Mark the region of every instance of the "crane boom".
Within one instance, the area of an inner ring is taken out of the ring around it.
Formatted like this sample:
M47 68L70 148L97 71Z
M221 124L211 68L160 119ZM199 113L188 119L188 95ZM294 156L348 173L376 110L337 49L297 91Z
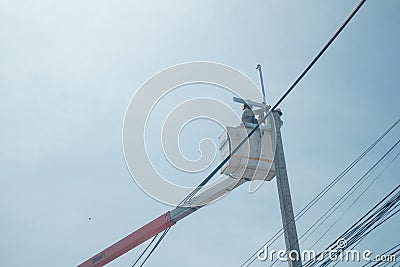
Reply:
M224 169L229 169L227 172L223 171L221 176L212 183L207 186L203 186L196 188L196 192L188 199L174 209L165 213L159 217L102 251L92 257L77 267L100 267L110 262L154 236L170 227L180 220L191 214L201 208L225 195L227 192L231 191L240 186L254 177L254 179L270 181L275 175L275 169L273 168L273 154L267 164L259 161L266 160L258 157L262 154L267 156L269 151L253 150L248 153L244 150L238 152L236 156L240 157L239 161L230 164ZM226 153L232 153L226 144L229 142L229 146L236 146L238 142L242 140L242 131L247 135L248 131L247 126L241 125L241 126L228 128L227 134L233 136L220 139L222 143L220 149L223 153L221 157L225 157ZM273 152L273 146L271 130L264 126L257 131L261 131L259 137L255 137L249 141L249 145L258 145L263 142L263 146ZM251 104L266 110L270 108L264 103L251 102ZM251 167L245 166L249 161L252 165ZM236 101L244 101L241 98ZM257 166L257 170L253 165Z
M119 241L100 252L78 266L79 267L98 267L103 266L144 242L157 234L170 227L180 220L206 205L208 203L224 195L228 191L230 191L243 184L246 180L244 179L238 179L226 176L210 188L205 188L189 201L185 203L185 206L179 206L172 210L165 213Z
M159 233L175 224L175 222L171 220L170 213L169 211L164 214L160 216L144 226L125 237L102 251L98 253L86 261L77 266L80 267L98 267L103 266L108 263L112 261L120 256L154 236Z

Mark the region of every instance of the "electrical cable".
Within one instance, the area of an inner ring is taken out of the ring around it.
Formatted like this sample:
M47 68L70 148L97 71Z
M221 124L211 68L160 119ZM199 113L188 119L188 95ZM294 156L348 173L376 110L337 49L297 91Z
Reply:
M398 199L400 195L399 192L394 196L392 197L384 204L375 211L374 210L386 200L391 195L398 190L400 186L397 186L394 190L389 193L386 197L379 202L371 209L361 218L355 223L344 233L326 248L335 248L339 240L343 238L348 238L346 241L352 241L349 239L353 234L355 237L357 233L365 234L364 230L365 226L371 227L371 222L376 221L377 218L381 218L383 213L388 211L388 208L394 200ZM304 265L305 266L309 265L310 261ZM369 217L366 216L372 213ZM320 254L316 256L319 257ZM349 242L346 244L349 245Z
M385 251L380 253L380 255L385 255L389 253L391 253L391 251L399 247L400 247L400 243L398 243L398 244ZM373 261L371 261L361 266L362 267L364 267L370 264L371 263L373 263Z
M318 219L316 221L303 235L303 236L314 227L317 223L322 221L322 223L326 221L326 219L330 217L351 195L356 191L371 173L375 170L378 165L382 163L393 150L399 145L400 141L399 139L373 166L365 173L363 174L361 178L359 178L357 182L351 186L349 190L343 195L340 197L338 201L334 204ZM319 226L322 224L320 222Z
M327 247L327 249L317 255L315 258L318 258L322 255L324 262L310 260L303 265L305 267L311 267L319 265L320 266L327 266L332 262L332 258L330 253L330 257L325 259L324 254L328 249L332 252L334 251L333 256L335 253L336 257L340 252L341 253L347 248L353 245L353 248L363 239L368 235L374 230L395 215L400 211L400 209L395 210L400 204L400 190L399 192L400 184L388 194L355 223L349 228L338 238ZM346 247L344 248L339 247L339 242L340 238L346 240ZM383 202L386 200L385 204ZM391 197L389 196L394 195Z
M396 156L384 167L381 171L367 186L353 201L347 208L339 218L314 242L310 247L311 248L315 246L334 226L338 221L346 215L346 214L354 205L361 197L372 185L378 178L380 178L384 171L397 159L400 154L400 152L398 152ZM314 232L316 231L314 230L310 235ZM306 239L303 240L303 241L304 242Z
M325 231L320 236L308 249L312 249L322 238L326 236L326 235L333 227L337 222L343 218L346 214L354 205L361 197L372 185L377 179L381 177L381 176L388 167L397 159L400 154L400 152L398 152L392 159L380 172L367 186L352 202L341 215L338 219L333 222L329 228ZM319 222L318 226L312 230L306 237L305 234L307 233L303 233L301 237L298 239L299 244L300 244L308 239L321 225L325 222L327 218L323 219L320 223L318 218L317 222ZM270 266L273 266L277 261L276 259ZM336 209L335 209L327 216L329 217ZM371 177L372 172L368 175L367 179L370 175ZM280 266L281 262L277 265ZM393 150L389 153L393 152Z
M386 217L386 213L384 217L383 215L384 220L379 223L370 230L366 232L364 232L365 234L362 238L369 234L371 232L385 222L395 215L399 212L400 212L400 209L395 210L392 214L388 215L388 217ZM359 238L356 238L356 242L357 241L361 240L361 237L357 237ZM396 207L400 206L398 205L394 206ZM390 210L392 211L395 209Z
M140 266L141 267L143 266L155 250L163 239L170 229L170 227L166 229L161 236L150 252L144 260Z
M366 180L376 169L390 154L400 144L400 140L398 140L378 161L374 163L372 167L369 168L367 172L366 172L357 180L355 184L351 186L349 190L338 199L331 207L327 209L325 213L314 222L300 237L297 242L298 244L306 239L310 236L344 203ZM270 265L272 266L279 261L277 259ZM288 250L285 252L288 253Z
M286 91L271 109L266 113L265 117L268 117L281 103L291 92L302 79L314 65L329 47L346 26L366 1L367 0L361 0L337 30L333 35L314 58L293 83ZM235 149L214 169L195 189L178 204L178 206L190 200L203 186L207 184L212 177L228 162L232 155L237 152L240 148L254 133L260 126L257 124L249 133L245 139L241 141Z
M337 183L355 166L387 135L400 121L399 117L395 122L376 139L369 147L365 150L352 162L330 183L319 193L304 207L297 213L295 217L295 221L296 221L303 217L311 208L317 202ZM248 266L258 258L254 256L256 256L258 251L262 249L266 246L272 244L283 234L284 230L292 221L290 221L285 225L276 233L271 237L256 251L249 257L247 259L240 267Z
M325 52L350 21L362 6L366 0L361 0L357 6L353 10L350 14L333 35L323 47L320 51L303 71L300 75L286 91L271 109L266 113L265 117L268 117L271 113L275 111L276 109L281 103L291 92L302 79L314 65ZM260 126L259 124L255 124L257 125L250 131L245 139L241 141L235 149L214 169L199 185L180 202L177 206L178 207L182 204L190 200L203 186L207 184L216 173L229 161L233 154L237 152L240 148L254 133ZM142 264L141 266L145 263L154 250L165 236L169 229L165 230L162 236L158 241L155 246Z
M398 254L396 253L400 252L400 248L399 248L393 252L391 252L387 251L381 254L381 255L385 255L387 253L391 253L390 256L395 255L396 255L395 258L397 258ZM376 264L380 264L380 262L376 262L375 264L370 267L374 267L378 265ZM397 246L389 250L392 250L400 245L399 243ZM385 266L391 263L392 262L388 262L388 264L383 265Z
M133 263L131 267L134 267L139 261L146 252L151 245L157 237L160 234L156 234L151 241L139 256L135 262Z

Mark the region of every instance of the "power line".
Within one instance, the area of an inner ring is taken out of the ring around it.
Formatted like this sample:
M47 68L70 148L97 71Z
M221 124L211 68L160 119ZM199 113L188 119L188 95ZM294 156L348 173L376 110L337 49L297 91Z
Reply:
M382 163L393 150L399 145L400 141L399 139L371 168L369 168L367 172L358 179L356 183L351 186L349 190L345 191L347 192L341 196L338 201L333 204L330 208L328 208L326 212L318 219L316 221L303 235L300 239L306 235L318 222L322 222L319 225L319 226L337 210L361 185L372 172L376 169L378 165Z
M400 242L399 244L392 248L380 254L382 255L386 255L387 253L391 253L390 256L394 256L394 254L397 259L398 254L396 253L400 252L400 248L398 248L400 245ZM372 267L377 266L379 263L380 265L380 262L376 262L373 266L372 264ZM398 249L392 252L390 251L396 249L397 247ZM392 262L388 262L389 264Z
M264 117L268 117L281 103L290 93L308 72L314 65L329 47L346 26L366 1L367 0L361 0L358 4L333 35L314 58L293 83L286 91L276 103L267 113ZM207 184L212 177L228 162L232 155L237 152L242 145L250 138L259 127L258 123L249 133L245 139L241 141L237 147L207 176L190 194L181 201L178 205L179 206L183 203L191 199L203 186Z
M400 205L398 202L394 207L394 208L389 209L388 212L379 217L376 221L377 221L382 218L386 218L385 219L381 221L367 232L364 232L364 230L369 228L370 226L368 225L364 227L365 228L361 230L358 232L363 234L358 236L357 235L354 239L353 237L352 243L355 243L352 248L352 249L357 246L360 242L374 230L381 225L400 212L400 208L394 211L393 210L398 207L400 206ZM397 198L397 202L400 201L400 194Z
M372 185L378 178L380 178L384 171L397 159L400 154L400 152L398 152L394 158L384 167L381 171L367 186L347 208L337 220L321 235L310 247L311 248L317 244L333 227L344 215L348 212L361 197ZM316 229L310 233L309 236L314 232L315 232ZM302 241L304 242L307 238L306 238Z
M384 205L390 205L390 208L383 208L376 212L366 220L359 226L353 228L351 232L346 235L344 234L334 242L334 243L327 247L327 250L329 247L329 251L333 251L332 255L336 254L337 255L343 252L346 249L338 247L337 243L342 237L346 240L348 246L353 244L361 240L367 236L371 232L398 212L399 210L393 213L388 217L373 227L373 228L366 232L365 230L369 229L373 225L378 222L382 218L383 218L392 211L391 207L400 200L398 195L394 198L389 201ZM322 255L324 262L321 263L320 261L311 260L304 265L306 267L316 266L318 263L320 267L321 266L325 266L329 265L332 261L332 257L325 259L324 254L320 253L315 257L319 259Z
M300 211L295 217L295 221L299 220L302 217L310 210L313 205L317 202L337 183L359 162L395 127L400 121L400 117L365 150L352 162L330 183L319 193L303 208ZM256 255L259 250L266 246L274 243L283 233L284 229L291 221L285 225L266 242L256 251L249 257L244 262L240 267L248 266L252 263L257 259Z
M143 251L137 259L132 265L131 267L134 267L139 261L146 252L151 245L155 240L157 238L158 234L156 234L151 241Z
M325 52L337 37L351 20L365 2L367 0L361 0L359 3L342 24L333 35L309 64L303 71L300 75L286 91L271 109L266 113L265 117L268 117L281 103L290 93L308 72ZM216 173L229 161L233 154L237 152L240 148L254 133L260 126L258 123L249 133L245 139L241 141L238 145L208 176L190 193L177 205L178 207L182 204L190 200L203 186L207 184ZM157 243L156 246L160 243L169 229L169 227L163 234L163 235ZM145 262L154 250L154 248L146 258ZM144 264L143 262L141 266Z
M366 180L376 169L394 150L400 143L400 140L399 140L371 167L357 180L355 184L351 186L349 190L338 199L331 207L327 209L325 213L314 222L302 235L299 239L298 242L303 239L303 241L309 237L313 233L346 201ZM279 261L277 259L270 265L272 266ZM290 251L286 251L287 254Z
M400 243L398 243L398 244L385 251L380 253L380 255L385 255L389 253L393 253L391 251L395 249L400 247ZM364 267L374 262L372 261L371 261L367 263L360 267Z
M170 229L170 227L166 229L161 236L157 242L151 250L150 252L144 260L140 266L141 267L143 266L155 250L163 239Z
M326 220L347 200L350 195L354 193L357 188L361 185L361 183L356 187L352 186L351 189L355 188L352 193L346 197L345 196L346 194L340 197L339 200L341 201L340 205L335 208L335 204L339 202L337 202L331 207L326 210L330 211L328 215L323 219L322 219L326 213L316 220L314 224L304 233L302 235L299 239L299 243L303 242L309 238L319 227L321 227ZM347 208L340 217L333 222L333 223L319 238L309 249L310 249L324 237L332 228L350 209L360 198L370 187L382 174L394 161L400 155L400 151L384 168L360 194L356 198ZM381 159L360 178L359 181L364 177L367 179L375 172L379 165L380 165L386 160L388 155L389 155L393 152L395 147L400 141L400 139L385 155L381 157ZM308 233L316 224L317 223L319 224L309 233ZM278 261L276 260L270 265L273 266ZM282 263L283 262L279 262L278 266Z
M362 229L358 230L356 236L355 236L350 240L350 244L354 244L352 248L350 249L353 249L363 240L374 230L399 212L400 212L400 209L393 211L396 208L400 206L399 202L395 205L388 209L383 211L384 213L377 216L375 220L372 220L369 224L365 225ZM366 232L366 230L370 228L373 224L379 221L380 219L381 220L380 222L376 224L376 225ZM326 266L332 262L332 260L329 260L322 266ZM396 199L397 202L400 201L400 195L398 195ZM335 266L339 262L337 262L333 265Z
M400 185L399 185L394 189L380 201L371 209L339 237L327 247L325 251L329 250L332 254L336 256L344 251L348 247L354 245L353 248L364 238L374 230L399 212L400 209L395 210L400 204L400 190L399 192ZM333 257L325 258L324 252L320 252L314 259L307 262L302 266L308 267L321 266L328 266L332 261ZM342 249L338 242L342 239L346 240L346 246ZM322 254L322 258L323 262L319 261ZM318 261L314 260L318 258Z

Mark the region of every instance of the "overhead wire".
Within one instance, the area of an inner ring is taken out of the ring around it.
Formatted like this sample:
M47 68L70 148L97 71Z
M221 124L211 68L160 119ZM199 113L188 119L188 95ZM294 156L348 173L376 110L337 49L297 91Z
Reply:
M361 242L367 237L369 233L370 233L374 230L392 217L396 215L400 210L400 209L397 210L393 212L394 209L400 206L400 203L397 203L394 207L388 210L388 212L392 212L389 216L388 213L386 213L380 217L378 218L380 219L384 218L384 219L368 231L367 232L363 232L363 230L358 231L364 234L362 236L358 236L356 239L352 240L353 245L351 248L352 250ZM337 262L332 266L336 266L339 262Z
M389 255L391 256L395 256L395 260L399 254L398 254L400 251L400 247L399 249L400 244L399 242L399 244L392 248L380 254L383 255L387 255L389 253L390 253ZM377 266L377 265L381 262L376 262L375 264L370 267L373 267ZM392 252L391 251L395 249L397 248L398 249ZM390 260L387 265L394 262L390 262ZM384 267L386 265L385 263Z
M312 249L336 224L337 222L341 220L344 216L354 205L361 197L384 172L398 157L400 153L399 151L392 159L380 172L366 187L352 202L341 215L341 216L334 221L320 236L312 245L307 248ZM299 244L303 243L320 227L321 227L324 222L340 207L338 205L335 209L333 206L329 208L330 212L328 216L323 219L322 218L317 219L311 228L301 235L298 241ZM367 176L366 179L374 173L378 167L380 165L387 159L390 154L394 152L394 145L381 159L376 168L370 172L368 171L361 177ZM318 221L318 225L310 232L309 231ZM276 260L269 266L273 266L278 261ZM344 199L342 203L349 197L343 199L343 195L339 200ZM359 186L352 192L354 193ZM282 262L277 265L279 266Z
M363 239L371 232L395 215L400 211L400 209L393 212L394 209L400 206L400 192L399 192L378 209L377 208L380 204L388 198L396 191L400 188L400 185L399 185L394 189L371 209L361 218L355 223L343 234L328 246L326 248L334 249L339 239L346 237L347 244L350 245L354 244L352 250ZM304 267L315 266L318 262L310 260L302 266ZM320 255L324 253L322 252L316 256L315 259L319 259ZM377 223L374 227L368 231L365 231L372 227L374 223ZM353 239L348 239L352 236L353 234ZM388 216L389 212L393 213ZM372 213L369 217L366 216ZM378 224L377 222L380 220L381 220ZM325 265L319 265L322 266L327 266ZM376 208L377 210L373 212ZM363 222L364 218L366 220ZM337 261L335 265L338 263Z
M365 236L358 238L357 237L357 241L361 241L362 239L363 238L368 234L385 222L390 219L390 218L394 216L399 212L400 212L400 208L396 210L391 214L386 216L386 213L384 217L383 215L384 220L383 220L375 226L370 230L366 232L365 231ZM390 210L392 211L396 208L400 206L399 204L396 204L396 206L393 206L395 207ZM356 246L358 243L360 242L356 243Z
M286 91L271 109L266 113L265 117L268 117L281 103L292 91L296 86L314 65L325 52L337 37L351 20L367 0L361 0L345 20L331 37L328 41L314 58L298 77ZM254 133L261 125L257 124L242 141L238 145L205 179L187 196L177 205L179 206L192 198L203 186L207 184L210 180L229 160L233 154L237 152L240 148Z
M367 0L361 0L345 20L319 52L303 71L299 76L285 92L272 108L266 113L265 118L269 116L293 90L296 86L303 78L325 52L343 30L366 1ZM219 170L229 161L233 154L237 152L240 148L256 131L261 125L257 124L248 134L238 145L235 149L233 149L229 155L202 181L198 186L181 201L177 206L178 207L190 200L202 187L206 185ZM156 247L165 236L169 229L169 227L163 234L162 238L157 242ZM152 250L145 260L146 261L151 254L155 250Z
M378 227L384 223L399 212L400 209L395 210L400 204L400 190L399 192L400 185L399 185L394 189L380 201L363 216L325 249L324 251L328 250L334 253L331 255L337 255L346 249L351 246L355 247L358 243ZM310 260L303 265L304 267L325 266L329 265L334 258L333 257L325 258L324 252L321 252L315 258ZM344 248L339 247L338 242L341 239L346 240L347 246ZM319 260L321 254L323 258ZM314 260L318 258L318 261Z
M156 244L153 247L142 263L140 266L141 267L143 266L155 250L161 242L170 229L170 227L165 230L164 231L161 236L158 240Z
M315 221L300 237L297 242L298 244L302 241L304 241L310 236L343 204L366 180L376 169L394 150L400 143L399 139L389 150L384 153L384 155L379 158L379 160L374 163L356 182L356 183L351 186L350 189L345 192L333 205L326 209L326 212ZM271 265L272 266L274 265L279 261L276 259ZM338 221L339 219L335 220Z
M294 220L296 221L303 217L323 196L325 196L328 191L332 189L334 185L338 183L348 173L380 142L383 138L388 135L400 121L400 117L391 125L369 146L353 161L337 176L319 193L304 207L296 214ZM248 266L258 258L256 256L258 251L264 248L264 247L272 244L283 234L284 230L292 221L289 221L277 232L271 237L257 250L244 261L241 267Z
M352 229L355 229L355 227L359 226L363 219L368 220L375 214L373 213L373 212L386 200L397 191L400 186L398 186L395 188L388 194L382 199L373 207L365 214L359 219L350 227L338 238L327 247L329 247L333 246L337 241L345 235L351 233L353 233ZM381 209L382 208L378 209L381 210ZM372 213L374 214L370 215Z
M371 188L371 187L381 176L388 167L397 159L400 154L400 152L398 152L393 158L381 171L366 187L352 202L346 209L338 219L333 222L329 228L321 234L319 238L308 248L310 248L314 247L336 224L340 219L344 217L347 213L355 204L367 190ZM311 235L314 231L313 232L309 234ZM304 239L303 242L305 241Z
M374 163L372 167L371 167L358 179L356 183L351 186L349 190L348 190L329 208L327 210L303 235L304 236L311 229L319 222L320 222L319 227L324 222L353 194L361 185L361 184L365 182L367 177L380 165L400 143L399 139L378 161Z
M380 217L378 219L385 218L382 220L372 228L366 232L365 232L362 230L358 231L362 233L362 235L356 236L352 241L352 243L355 243L352 248L353 249L373 231L387 221L398 213L400 212L400 208L394 211L392 211L396 208L400 206L399 202L398 204L395 205L395 206L386 213ZM368 229L369 226L365 226L367 227L363 227ZM388 212L393 212L389 215L387 214L389 214ZM397 201L400 201L400 198L398 198ZM333 265L335 266L338 262Z
M143 256L149 248L151 245L155 240L159 234L156 234L151 241L142 252L136 260L131 266L132 267L134 267L139 261Z
M397 248L400 248L400 243L398 243L398 244L385 251L380 253L380 255L385 255L389 253L393 253L391 251ZM373 263L373 261L369 261L369 262L361 266L362 267L364 267L372 263Z

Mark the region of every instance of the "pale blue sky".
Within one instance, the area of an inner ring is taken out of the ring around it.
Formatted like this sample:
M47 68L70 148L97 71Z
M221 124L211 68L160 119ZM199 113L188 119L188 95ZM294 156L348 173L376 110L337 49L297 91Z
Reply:
M274 103L305 67L356 4L356 1L335 0L321 1L103 1L0 1L0 180L2 185L0 189L0 254L3 266L75 266L169 209L142 192L129 175L122 152L122 124L126 107L137 88L152 75L169 66L193 60L215 61L237 68L258 83L256 64L262 63L269 102ZM300 209L399 117L400 38L399 33L400 17L398 13L400 2L395 0L369 0L333 45L281 106L284 113L283 139L295 212ZM222 200L193 214L173 227L146 266L238 266L268 238L281 228L281 223L275 182L271 181L254 194L248 194L246 187L240 188ZM350 213L320 242L319 250L332 241L398 183L399 161L395 161ZM396 129L363 162L298 224L299 235L366 170L400 135L400 130ZM365 240L361 247L380 252L399 242L397 235L400 219L398 215ZM141 246L108 266L129 266L141 251ZM209 132L199 131L199 135L208 134L214 139L218 137L218 129ZM300 247L304 248L318 238L318 233ZM283 237L275 247L283 249ZM184 151L192 151L189 145Z

